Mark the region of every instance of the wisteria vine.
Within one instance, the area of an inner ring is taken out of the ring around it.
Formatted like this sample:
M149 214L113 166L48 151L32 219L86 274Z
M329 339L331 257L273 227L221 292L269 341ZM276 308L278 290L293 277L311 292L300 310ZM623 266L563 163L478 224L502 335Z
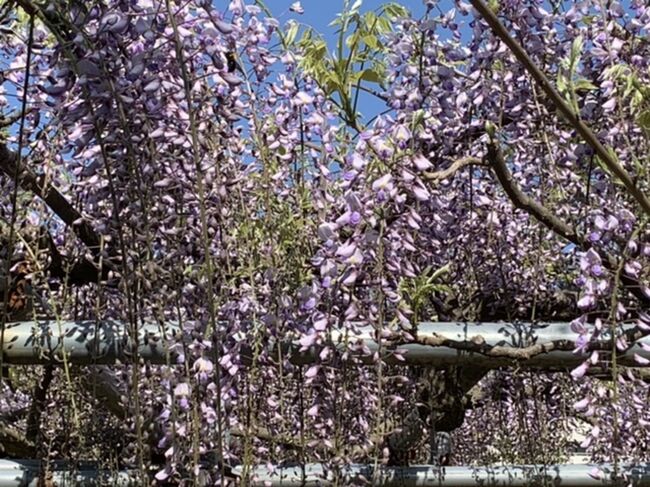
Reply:
M247 480L254 465L317 461L333 471L354 461L391 463L388 437L417 404L417 373L385 361L401 354L393 345L417 340L418 321L572 321L585 362L565 376L507 370L492 371L453 406L462 412L454 462L469 464L498 461L549 463L566 459L579 445L598 461L647 460L648 390L643 370L617 365L616 355L650 332L650 244L646 213L639 200L559 109L485 19L469 3L424 1L426 14L417 19L402 5L390 4L372 12L348 3L336 22L341 36L333 47L299 21L304 8L296 1L283 24L263 3L233 0L223 9L209 1L112 0L81 2L15 0L1 7L0 164L0 262L8 275L18 261L30 260L29 284L40 304L27 316L4 316L1 324L42 314L58 319L120 319L135 337L142 322L177 323L183 337L168 343L169 364L157 367L134 360L106 371L122 397L103 405L80 384L87 372L70 367L52 372L45 407L24 391L41 383L45 374L15 370L0 401L0 427L13 417L12 439L39 458L93 459L138 469L144 477L152 465L157 484L204 481L225 484L230 464L241 464ZM488 7L554 86L578 121L587 125L642 196L650 193L650 9L642 0L553 2L501 0ZM332 332L354 333L363 325L374 325L380 345L370 367L361 365L362 346L332 347ZM319 350L316 364L297 365L275 345L282 337L297 337L302 351ZM360 113L370 97L386 108L380 113ZM35 437L20 443L30 416ZM611 337L611 348L593 348L603 336ZM98 435L104 438L102 448L87 449ZM426 458L425 447L410 460Z

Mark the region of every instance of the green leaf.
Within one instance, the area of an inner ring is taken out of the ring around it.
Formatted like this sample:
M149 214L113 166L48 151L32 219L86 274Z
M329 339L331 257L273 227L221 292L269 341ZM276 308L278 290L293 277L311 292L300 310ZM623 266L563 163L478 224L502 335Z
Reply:
M608 67L604 72L604 78L611 78L617 80L622 76L627 74L628 69L626 65L618 64Z
M420 126L424 126L425 112L423 109L417 109L413 114L411 130L414 131Z
M597 90L598 88L597 86L592 83L588 80L583 78L582 78L575 80L573 84L575 92L583 92Z
M341 91L341 85L339 80L335 72L331 71L326 71L323 76L324 82L323 84L326 94L329 95L336 91Z
M559 70L556 83L558 91L562 94L566 94L567 90L567 82L564 74L560 71Z
M399 4L395 3L389 3L385 5L384 4L383 9L386 15L393 20L403 17L407 17L409 12L405 7Z
M374 50L378 50L381 48L381 44L376 35L372 34L368 34L363 37L363 41L369 48Z
M336 15L337 18L328 24L328 26L332 27L343 24L343 15L339 13L339 14Z
M573 71L577 65L579 61L583 48L583 40L582 36L577 36L574 40L572 44L570 57L572 70L571 75L573 75Z
M354 45L358 44L360 36L359 31L355 31L352 35L348 36L345 40L345 44L347 48L351 49Z
M432 282L432 281L436 280L443 275L448 273L451 268L451 264L447 264L442 267L436 270L431 276L429 280Z
M382 79L377 72L373 69L366 69L361 72L361 74L360 78L365 81L369 81L368 82L380 84Z
M298 33L299 25L295 20L291 20L288 22L290 25L286 32L285 40L288 46L292 45L294 42Z
M487 133L489 138L492 140L494 139L496 131L496 127L492 122L488 121L486 121L485 126L486 133Z
M378 34L386 34L392 32L392 24L390 20L384 17L379 17L377 20L376 26L376 30Z
M307 47L311 42L312 41L312 37L313 31L311 28L307 28L303 33L301 40L298 43L299 46L303 48Z
M488 0L488 6L493 13L498 14L500 9L500 4L498 0Z
M638 125L645 130L646 130L650 131L650 109L647 109L644 111L638 116L637 121Z

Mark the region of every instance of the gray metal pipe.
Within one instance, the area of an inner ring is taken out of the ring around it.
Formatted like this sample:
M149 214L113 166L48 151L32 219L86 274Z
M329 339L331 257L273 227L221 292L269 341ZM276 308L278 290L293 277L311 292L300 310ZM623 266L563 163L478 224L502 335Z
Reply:
M6 324L3 339L3 362L10 364L46 364L63 362L63 352L70 363L82 365L99 364L113 364L118 361L127 362L133 360L135 350L128 326L120 322L107 320L102 322L88 321L63 321L15 322ZM179 333L176 325L165 326L165 336L159 324L146 324L138 327L138 338L137 357L152 363L163 364L167 361L166 340L171 340Z
M452 341L459 346L482 343L488 346L506 347L516 350L539 344L562 343L561 347L549 352L544 352L523 360L516 360L504 356L496 357L474 351L458 349L453 346L433 346L413 343L409 344L399 344L389 348L384 344L385 360L390 363L408 365L425 365L439 367L454 365L471 365L472 367L495 368L515 364L519 366L553 370L559 370L577 366L585 361L585 356L573 353L578 336L567 322L555 322L543 324L516 323L420 322L418 326L418 338L440 337ZM372 361L372 354L378 350L374 326L360 327L356 332L335 330L331 335L331 341L325 339L321 344L299 353L300 346L294 340L290 347L283 343L283 348L292 350L292 363L305 364L314 361L323 345L332 343L341 348L346 345L361 345L372 353L362 359L368 363ZM650 360L650 351L643 349L640 344L650 345L650 335L639 340L624 353L618 353L617 360L620 365L640 367L634 359L635 354ZM397 349L404 351L402 360L395 357L390 351ZM600 339L608 341L608 336L606 332Z
M12 460L0 459L0 487L36 487L40 485L85 486L98 486L109 485L119 487L134 486L139 485L137 472L101 470L83 465L72 471L63 464L53 464L48 471L47 480L43 479L40 470L40 462L36 460Z
M620 464L616 472L612 465L575 465L571 464L476 467L463 466L453 467L441 467L426 465L417 465L409 467L380 467L375 471L373 466L360 464L344 467L339 476L339 485L369 485L385 487L479 487L494 486L525 487L533 485L549 485L565 487L598 487L631 485L637 487L650 486L650 463L634 466ZM252 480L249 485L275 487L329 487L334 485L334 475L320 464L306 464L304 470L299 466L278 468L271 474L266 467L256 466L250 472ZM56 463L49 466L48 475L53 485L88 485L137 486L140 481L137 471L122 470L118 471L98 470L91 464L79 466L72 471L65 463ZM2 460L0 462L0 487L35 487L39 485L40 462L36 460ZM242 466L233 468L234 476L241 476L243 470Z
M388 346L384 346L385 360L390 363L409 365L424 365L440 367L452 365L470 365L474 367L491 368L510 365L516 362L519 366L557 370L577 366L586 358L573 352L578 335L571 330L569 323L530 324L526 323L485 323L425 322L418 325L418 338L441 338L453 341L456 346L435 346L419 344L400 344L391 348L404 350L403 361L395 357ZM20 322L7 324L5 328L3 361L10 364L43 364L61 361L64 349L69 362L79 364L108 364L132 360L134 349L126 324L114 321L95 322L91 321L65 322ZM302 352L298 335L288 336L285 341L271 345L272 349L282 348L284 354L297 364L306 364L314 361L322 347L328 344L352 349L361 348L374 352L378 350L373 326L359 327L355 332L335 330L329 336L323 332L317 344ZM161 327L156 324L146 324L139 327L137 354L140 358L151 363L166 364L167 356L165 342L179 335L178 325L168 322L165 326L165 340ZM562 342L562 347L549 352L544 352L519 361L503 356L497 357L469 350L458 350L457 346L483 343L486 347L493 346L507 347L516 350L534 345ZM618 363L627 366L642 366L634 361L635 354L650 360L650 351L641 348L640 343L650 345L650 337L644 337L623 353L618 353ZM373 357L356 352L364 362L370 363ZM242 360L246 361L250 351L243 347Z
M374 477L374 468L369 465L352 465L344 469L341 473L344 482L339 481L339 485L369 485L387 487L477 487L494 486L527 487L533 485L571 487L593 487L633 485L638 487L650 486L650 464L635 466L620 466L615 474L612 465L582 465L560 464L547 466L537 465L503 466L489 467L440 467L425 465L419 465L408 467L379 467ZM282 487L326 487L334 485L334 477L331 471L325 471L321 464L307 464L303 470L300 466L285 468L279 468L272 474L264 467L255 467L251 473L253 480L250 485L255 486ZM240 475L241 468L234 470Z

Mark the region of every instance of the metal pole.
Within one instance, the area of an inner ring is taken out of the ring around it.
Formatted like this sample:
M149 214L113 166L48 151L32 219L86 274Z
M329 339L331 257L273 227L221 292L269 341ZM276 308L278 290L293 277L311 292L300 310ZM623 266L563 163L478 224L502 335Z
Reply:
M579 335L571 329L571 324L567 322L554 322L541 324L521 323L434 322L420 322L417 328L418 337L425 340L432 337L453 341L459 348L451 346L433 346L415 343L394 345L393 349L401 349L404 361L389 354L385 359L388 363L410 365L425 365L439 367L455 365L470 365L474 367L494 368L516 364L520 366L550 370L561 370L571 367L575 367L585 361L585 356L574 352ZM521 349L539 344L562 343L561 349L540 353L527 359L517 360L503 356L499 357L491 356L475 351L461 350L463 344L471 345L481 343L488 347L508 347L514 350ZM348 344L361 344L372 353L365 356L367 362L372 362L372 354L378 350L374 326L360 327L356 332L335 331L332 335L332 342L340 345L347 340ZM650 345L650 336L646 336L634 343L628 350L617 355L617 360L620 365L640 367L634 358L635 354L650 360L650 351L642 349L641 344ZM318 347L297 354L298 347L293 343L294 356L291 360L295 363L310 363L319 352ZM607 330L601 337L601 341L606 342L610 341ZM627 325L624 329L633 328Z
M440 367L454 365L469 365L488 369L515 364L519 366L553 370L560 370L577 366L585 360L585 356L573 352L578 335L571 330L569 323L532 324L526 323L492 323L424 322L418 325L418 337L425 340L429 338L451 340L450 346L434 346L415 343L384 346L386 362L395 364ZM112 364L118 361L129 362L133 347L125 325L116 321L51 322L9 322L5 329L3 361L8 364L40 364L61 362L63 350L72 364ZM274 350L280 347L294 364L306 364L314 361L325 345L343 347L346 342L349 350L366 363L372 363L372 354L378 349L373 326L364 326L348 331L335 330L332 334L332 342L327 342L324 334L316 340L316 344L303 351L300 343L304 336L296 335L285 336L281 342L269 345ZM141 325L138 346L138 356L145 361L157 364L166 363L166 340L174 342L179 335L179 329L175 323L165 323L165 341L160 326L156 324ZM483 344L483 348L504 347L514 351L538 344L562 343L562 347L518 360L505 356L493 356L470 349L478 343ZM626 351L618 354L618 364L639 367L634 358L635 354L650 361L650 337L643 337ZM250 352L243 345L240 358L245 363ZM402 360L394 356L398 348L401 352ZM647 350L640 347L642 343L649 346ZM600 339L609 340L605 333Z
M5 324L3 360L8 364L41 364L62 363L64 351L67 359L70 363L82 365L101 364L113 364L119 361L128 362L135 351L126 325L116 321L107 320L102 322L86 321L62 321L14 322ZM167 340L174 341L179 331L176 325L165 325L166 340L163 340L162 327L156 324L145 324L139 328L138 349L138 357L151 363L162 364L166 363L167 357L165 344Z
M565 487L594 487L631 485L636 486L650 486L650 464L635 466L619 466L616 476L612 465L582 465L560 464L547 466L533 465L482 467L440 467L425 465L419 465L408 467L382 467L373 485L385 487L440 487L478 487L493 486L526 487L533 485L553 485ZM300 466L277 468L272 474L266 467L255 467L251 473L252 486L281 487L328 487L334 485L332 471L327 471L319 464L309 464L305 466L306 477L302 478L302 470ZM342 470L345 485L369 485L373 477L373 467L369 465L352 465Z
M559 464L555 465L529 465L478 467L463 466L453 467L441 467L426 465L417 465L409 467L381 467L373 485L383 487L480 487L493 486L526 487L533 485L553 485L565 487L598 487L630 485L636 487L650 486L650 463L635 466L619 465L615 475L613 465L583 465ZM332 471L325 470L321 464L306 464L303 479L301 466L278 467L272 472L261 466L253 467L250 486L281 487L330 487L334 485ZM48 479L55 485L89 485L136 486L139 478L136 472L124 470L116 471L95 469L92 464L82 465L74 470L64 463L53 463L48 470ZM0 487L37 487L41 480L40 462L36 460L4 460L0 461ZM360 464L344 467L341 472L346 485L369 485L373 477L373 466ZM232 469L235 476L241 476L243 466Z
M42 485L96 486L107 485L122 487L138 485L136 472L122 471L98 470L90 465L82 466L73 470L63 464L53 464L48 470L47 479L39 478L43 474L40 470L40 462L36 460L12 460L0 459L0 487L35 487Z

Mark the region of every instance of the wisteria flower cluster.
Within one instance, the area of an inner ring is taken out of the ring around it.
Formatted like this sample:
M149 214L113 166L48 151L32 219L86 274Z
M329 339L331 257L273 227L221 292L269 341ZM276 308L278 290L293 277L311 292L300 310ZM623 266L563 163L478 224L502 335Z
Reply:
M116 465L156 471L154 482L173 485L199 479L224 485L231 464L241 465L244 477L253 476L253 465L318 461L331 471L355 461L393 461L384 439L421 405L417 372L405 368L399 345L417 340L419 321L569 321L580 336L575 352L585 360L567 376L494 370L473 388L480 399L457 398L466 419L457 435L457 463L563 461L579 445L598 461L646 459L647 388L640 370L618 366L614 358L650 332L650 243L646 210L576 128L560 113L525 67L473 6L464 2L424 2L425 14L418 19L398 4L365 13L360 2L348 6L336 21L341 37L334 49L298 20L309 6L296 2L278 19L262 3L152 0L41 3L23 0L0 7L2 67L0 91L0 234L9 249L36 261L31 283L47 315L63 319L121 320L132 334L145 322L177 326L178 333L167 342L168 364L159 367L135 360L109 368L101 380L118 391L93 399L79 369L55 375L40 399L18 391L4 396L0 418L31 407L26 429L59 454L79 460L84 445L79 433L92 430L88 402L115 415L128 441L111 443ZM640 195L649 195L650 65L650 9L642 0L553 2L506 0L490 3L501 22L555 86L580 123L586 124L625 172ZM58 402L71 411L73 429L40 419L33 404ZM336 332L352 336L367 324L375 328L379 351L352 340L343 348L331 342ZM360 113L369 96L386 107L380 114ZM304 366L291 353L312 355L316 361ZM297 353L278 346L289 338L299 344Z

